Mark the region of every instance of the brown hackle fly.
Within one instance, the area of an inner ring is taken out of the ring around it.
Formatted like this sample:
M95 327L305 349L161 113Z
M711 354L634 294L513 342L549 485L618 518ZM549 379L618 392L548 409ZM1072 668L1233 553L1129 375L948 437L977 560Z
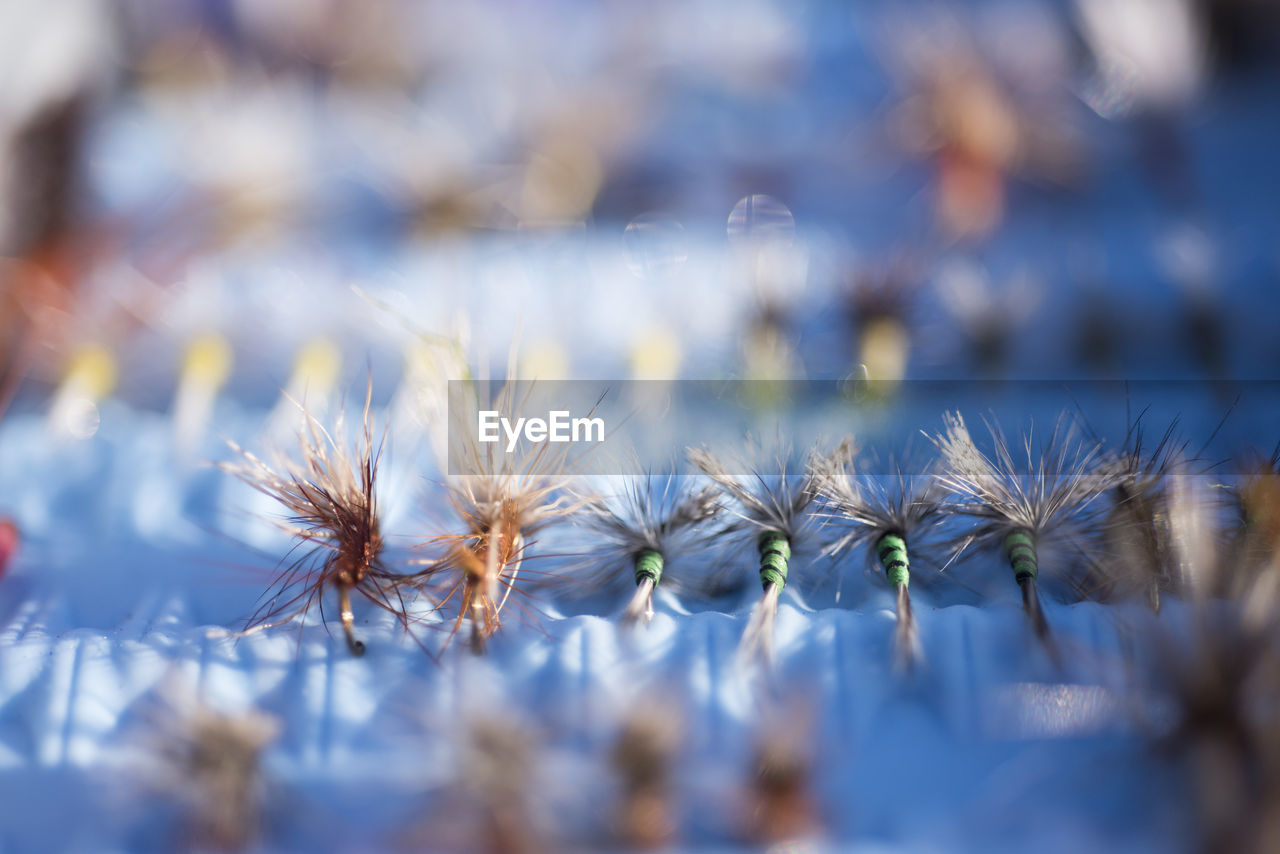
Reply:
M241 460L221 463L219 467L281 504L288 514L280 526L295 537L302 554L283 569L268 594L270 598L250 617L245 633L278 626L306 615L315 606L323 614L323 597L331 590L337 594L340 619L351 654L361 656L366 645L355 637L352 593L357 593L407 626L406 608L395 584L402 577L386 568L382 562L383 542L375 493L376 473L382 447L374 448L370 384L364 404L361 439L354 457L336 436L343 436L343 419L340 414L332 434L300 404L304 424L299 433L300 459L278 454L273 465L230 442Z
M183 834L190 851L238 852L253 849L261 834L261 812L264 789L261 754L278 736L279 722L260 712L221 713L203 705L183 704L190 707L161 720L158 730L152 732L160 761L152 785L175 797L183 812Z
M448 431L452 446L445 465L448 500L461 525L462 532L436 536L423 545L441 556L421 561L425 568L405 579L404 583L427 593L435 600L437 609L452 612L450 639L469 621L472 651L482 653L491 637L501 628L503 611L513 593L520 593L522 576L534 575L524 567L530 546L541 530L575 513L586 501L570 492L570 446L542 443L508 453L495 444L481 444L474 431L484 384L470 383L472 394L450 395L449 412L456 426ZM527 402L527 395L517 395L514 383L506 382L500 387L489 406L514 422Z

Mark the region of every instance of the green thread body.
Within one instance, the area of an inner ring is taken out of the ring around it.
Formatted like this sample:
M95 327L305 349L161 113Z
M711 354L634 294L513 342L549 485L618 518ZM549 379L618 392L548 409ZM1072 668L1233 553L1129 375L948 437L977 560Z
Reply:
M638 552L635 558L635 578L637 585L645 579L650 579L655 588L660 582L664 568L664 558L661 553L653 549L645 548Z
M879 560L889 582L895 587L908 588L910 579L908 554L905 541L900 535L890 533L883 536L879 539L876 548Z
M1004 546L1007 558L1018 582L1030 579L1035 580L1038 575L1038 563L1035 539L1031 532L1025 529L1019 529L1009 533L1004 540Z
M767 588L771 583L782 589L786 584L791 554L791 546L787 537L779 531L767 531L759 539L759 549L761 561L760 568L760 576L763 587Z

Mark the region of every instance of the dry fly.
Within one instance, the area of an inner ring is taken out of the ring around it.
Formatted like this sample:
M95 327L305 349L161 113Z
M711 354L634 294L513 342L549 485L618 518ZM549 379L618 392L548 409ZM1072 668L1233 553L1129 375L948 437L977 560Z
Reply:
M627 488L611 499L592 501L582 508L582 522L597 533L603 544L589 556L608 578L616 578L629 571L634 574L636 589L623 613L623 623L632 624L643 618L646 623L654 617L653 594L673 560L683 556L687 550L697 547L699 538L695 527L716 517L721 508L717 502L718 490L711 485L693 492L684 480L668 476L660 493L651 489L649 477L630 480Z
M1112 567L1103 583L1116 592L1125 593L1135 589L1144 593L1152 610L1160 611L1162 591L1177 591L1181 587L1168 510L1167 481L1185 455L1186 443L1176 441L1174 423L1169 427L1153 447L1144 446L1144 433L1139 419L1127 432L1123 450L1117 458L1106 465L1113 467L1116 480L1113 490L1114 502L1107 515L1104 526L1105 544Z
M221 468L283 505L289 514L280 525L297 538L297 547L304 552L283 571L269 593L272 597L250 618L245 633L284 624L309 612L317 604L323 617L323 594L332 587L337 591L341 622L351 654L361 656L366 646L355 637L351 595L354 590L408 626L405 606L395 587L401 576L386 569L380 560L383 547L375 494L376 471L381 451L372 447L371 384L364 401L362 438L356 459L299 403L305 423L299 434L301 460L279 456L274 467L232 442L230 447L242 457L241 462L220 464ZM340 414L334 432L343 435L343 420Z
M855 549L874 554L896 594L896 616L895 649L898 663L909 668L919 656L919 641L909 595L910 569L909 545L916 544L931 532L930 526L942 513L942 491L934 475L910 476L898 469L895 474L880 478L855 474L853 440L845 440L830 456L817 458L815 465L815 488L819 496L833 512L830 517L844 524L849 529L825 550L834 556Z
M167 790L177 794L185 807L187 837L192 850L234 852L246 850L253 846L259 834L259 803L262 793L260 754L276 737L279 727L273 718L254 712L236 715L224 714L200 707L189 712L166 734L160 750L164 765L164 783Z
M814 461L818 456L816 451L810 452L810 460L803 475L788 474L785 460L778 456L778 475L767 475L758 472L748 477L738 477L715 455L704 447L688 450L689 460L709 477L736 506L732 512L737 518L726 526L722 533L731 534L746 530L756 533L763 595L752 614L742 640L742 649L747 652L758 649L767 663L773 659L773 629L780 595L787 582L792 548L810 520L806 513L814 499Z
M658 850L670 847L676 835L677 825L673 799L673 768L681 737L679 724L667 710L642 707L626 715L610 755L611 763L620 783L621 795L616 814L616 831L619 843L636 850Z
M797 734L778 727L763 733L756 746L749 792L751 811L749 829L751 841L770 850L802 849L818 839L821 832L821 820L813 789L811 751L800 744Z
M529 733L505 721L481 720L472 725L462 780L470 797L477 821L474 850L500 854L525 854L543 849L529 805L535 771L535 746Z
M1239 513L1238 522L1233 541L1232 561L1239 571L1250 577L1258 577L1265 574L1280 575L1280 444L1269 459L1255 461L1248 469L1238 486L1233 490Z
M434 592L438 609L457 604L450 632L451 639L469 619L472 650L480 654L500 627L502 612L520 577L529 544L540 531L580 509L584 500L568 495L568 445L537 444L532 452L504 453L495 443L480 444L474 430L479 409L480 388L470 383L475 395L451 395L449 410L456 426L448 432L454 443L445 470L453 470L446 483L450 503L462 524L463 532L433 537L424 546L444 552L441 557L423 561L425 569L405 579L404 583ZM502 385L491 407L514 423L528 396L517 396L513 382Z
M1050 635L1037 590L1041 548L1048 543L1063 543L1072 548L1077 558L1085 557L1077 544L1095 498L1115 485L1115 473L1099 467L1099 444L1085 445L1060 420L1037 456L1030 431L1025 438L1026 469L1021 471L1006 440L994 423L987 423L995 449L991 458L978 449L959 413L946 414L944 432L932 440L942 454L945 469L938 482L959 501L944 505L948 511L973 518L976 526L956 543L956 555L971 546L997 546L1003 549L1021 589L1024 608L1038 637L1047 644Z
M1165 702L1156 708L1161 719L1172 709L1173 719L1157 730L1159 745L1185 759L1195 800L1201 850L1216 852L1273 852L1280 840L1280 728L1276 700L1280 693L1280 656L1277 652L1280 588L1274 568L1260 573L1243 571L1232 561L1222 559L1213 521L1214 510L1194 478L1174 478L1169 485L1169 508L1176 559L1183 568L1190 607L1177 632L1164 620L1153 624L1149 644L1154 666L1144 673Z

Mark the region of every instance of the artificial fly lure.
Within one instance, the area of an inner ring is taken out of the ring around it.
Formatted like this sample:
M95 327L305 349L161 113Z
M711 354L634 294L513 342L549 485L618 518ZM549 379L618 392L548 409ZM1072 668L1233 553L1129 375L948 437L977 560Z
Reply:
M1122 447L1099 463L1099 469L1108 471L1114 480L1110 493L1113 500L1101 526L1104 559L1096 569L1097 580L1084 592L1123 596L1140 592L1154 612L1160 612L1162 595L1167 592L1181 593L1187 582L1177 552L1169 504L1170 484L1179 478L1204 474L1213 466L1197 468L1195 461L1200 459L1229 414L1230 410L1198 451L1190 453L1188 441L1178 437L1178 420L1174 419L1154 444L1147 441L1143 422L1147 414L1145 410L1134 419L1129 419ZM1101 442L1093 431L1088 432L1089 439Z
M672 777L680 740L680 727L669 712L664 714L655 708L645 708L643 704L625 717L609 756L621 791L615 815L617 841L632 850L658 850L670 847L676 835L677 819L672 793L674 787Z
M364 402L362 439L355 460L303 405L297 404L305 422L299 433L301 460L281 456L274 467L232 442L230 447L240 455L241 462L219 464L222 469L280 503L290 513L280 526L295 536L305 553L285 569L273 586L274 596L251 617L245 633L278 626L304 615L318 602L323 617L323 595L331 588L337 591L341 622L351 654L362 656L366 645L355 637L351 594L356 591L408 627L408 616L396 586L402 577L384 567L381 561L383 545L375 494L376 472L381 450L373 450L370 385ZM343 435L343 418L339 414L334 433Z
M1144 436L1140 421L1128 430L1123 451L1108 464L1113 470L1115 481L1113 488L1114 500L1105 520L1103 529L1106 548L1115 568L1108 587L1142 591L1153 611L1160 612L1162 592L1180 589L1179 568L1174 547L1166 487L1169 476L1174 474L1180 460L1185 454L1186 444L1175 442L1175 424L1170 426L1153 447L1144 447Z
M846 297L848 325L853 340L857 342L857 350L852 354L859 372L864 368L871 400L877 401L889 398L905 376L914 333L912 316L919 290L919 278L908 262L900 260L878 270L863 271L853 277Z
M510 722L484 719L473 724L467 746L462 780L476 816L472 849L497 854L522 854L544 850L530 805L536 768L536 745L530 732L511 726Z
M1068 185L1077 179L1081 161L1070 120L1070 105L1053 94L1068 70L1057 60L1059 34L1047 28L1029 27L1042 61L1032 66L1012 60L1007 45L994 43L976 22L944 13L927 24L916 17L889 17L886 35L888 69L904 91L889 126L895 130L895 141L907 155L932 160L935 170L934 191L936 223L948 240L982 241L990 236L1007 217L1010 181L1017 179ZM1019 74L1011 76L1007 70L1017 67Z
M554 495L561 487L555 478L474 475L457 477L449 484L450 502L466 527L466 533L438 536L427 544L444 547L445 552L442 558L427 561L425 570L406 578L405 583L426 588L443 578L445 587L437 602L441 608L456 597L458 610L449 636L457 633L468 619L473 652L484 653L489 638L500 629L502 611L518 582L529 538L546 525L570 512Z
M713 519L720 511L716 487L708 486L694 492L670 475L660 493L649 489L649 477L630 480L628 488L611 499L601 499L584 504L581 514L584 524L595 531L602 541L602 546L591 554L592 560L612 578L630 569L635 578L635 591L623 613L623 624L632 625L643 619L647 624L654 615L653 596L672 559L696 545L695 526Z
M1273 456L1269 471L1253 475L1246 483L1241 499L1243 514L1243 528L1241 535L1243 550L1242 562L1244 570L1258 576L1269 573L1273 575L1280 574L1280 467Z
M454 445L440 468L451 473L446 482L450 502L466 531L434 537L424 546L444 550L441 557L424 560L425 568L401 582L435 595L438 609L456 600L457 609L449 635L450 639L469 621L472 651L483 654L489 639L500 629L502 612L517 584L531 539L544 528L575 513L585 502L568 494L568 445L553 451L548 443L538 443L532 451L504 451L494 443L480 444L474 429L480 409L480 387L468 382L472 394L450 395L448 409L455 425L447 432ZM527 403L527 397L517 395L513 382L506 382L495 395L490 408L516 424L517 414Z
M1251 578L1269 574L1275 575L1280 568L1280 445L1277 446L1269 459L1256 459L1247 466L1245 473L1232 490L1239 515L1232 540L1231 563Z
M799 736L782 728L775 728L762 734L756 746L748 794L751 817L748 827L750 840L771 850L804 849L821 834L821 821L813 790L813 763L810 749L801 745Z
M1274 851L1280 830L1274 819L1280 799L1280 721L1275 700L1280 693L1280 589L1273 572L1256 573L1240 565L1238 556L1223 551L1216 527L1217 510L1199 479L1179 476L1169 482L1168 503L1176 560L1184 567L1187 610L1148 624L1143 651L1151 662L1141 669L1136 711L1158 747L1183 759L1203 851Z
M945 505L948 512L971 517L977 525L955 545L957 555L971 546L997 545L1003 550L1022 593L1023 605L1037 636L1048 646L1050 634L1040 601L1037 585L1041 547L1049 540L1072 542L1072 534L1084 526L1093 501L1115 484L1115 474L1098 465L1101 446L1081 444L1059 421L1036 461L1029 433L1024 442L1028 468L1020 472L1008 443L994 423L987 424L994 444L994 458L979 451L959 413L944 415L945 432L931 439L941 453L945 467L938 483L959 500Z
M850 529L826 548L832 556L855 548L872 551L895 593L897 626L895 637L896 660L904 667L912 666L919 656L919 642L909 594L910 560L908 541L915 542L942 513L941 490L933 475L911 477L898 470L895 474L880 478L857 475L854 470L854 445L847 439L829 456L816 458L815 490L825 505L833 511L832 518L848 525Z
M807 520L806 512L815 498L813 461L818 456L814 451L803 475L787 474L785 461L778 459L779 469L777 476L758 474L746 479L732 474L727 466L706 448L688 450L689 460L712 480L721 491L738 505L733 512L738 518L724 529L725 535L747 529L756 533L760 564L759 574L763 590L762 598L753 611L742 641L743 651L759 649L766 663L773 659L773 629L780 595L788 580L792 547Z
M261 752L278 736L279 724L275 719L258 712L224 714L198 705L162 727L161 740L157 745L161 766L154 785L177 797L184 807L186 836L191 850L236 852L253 849L259 837L262 789Z

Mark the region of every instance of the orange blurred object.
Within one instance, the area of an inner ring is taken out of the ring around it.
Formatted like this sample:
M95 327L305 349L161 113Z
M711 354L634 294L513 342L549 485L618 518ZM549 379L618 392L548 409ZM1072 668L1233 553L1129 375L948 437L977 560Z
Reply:
M940 154L937 205L938 220L945 233L954 238L978 240L991 234L1003 219L1005 203L1005 172L1002 166L967 156L962 152L945 150Z
M782 738L771 738L763 742L757 749L755 772L751 787L752 817L752 836L755 841L776 850L789 846L799 846L803 840L814 839L819 832L820 822L810 787L810 763L793 744Z

